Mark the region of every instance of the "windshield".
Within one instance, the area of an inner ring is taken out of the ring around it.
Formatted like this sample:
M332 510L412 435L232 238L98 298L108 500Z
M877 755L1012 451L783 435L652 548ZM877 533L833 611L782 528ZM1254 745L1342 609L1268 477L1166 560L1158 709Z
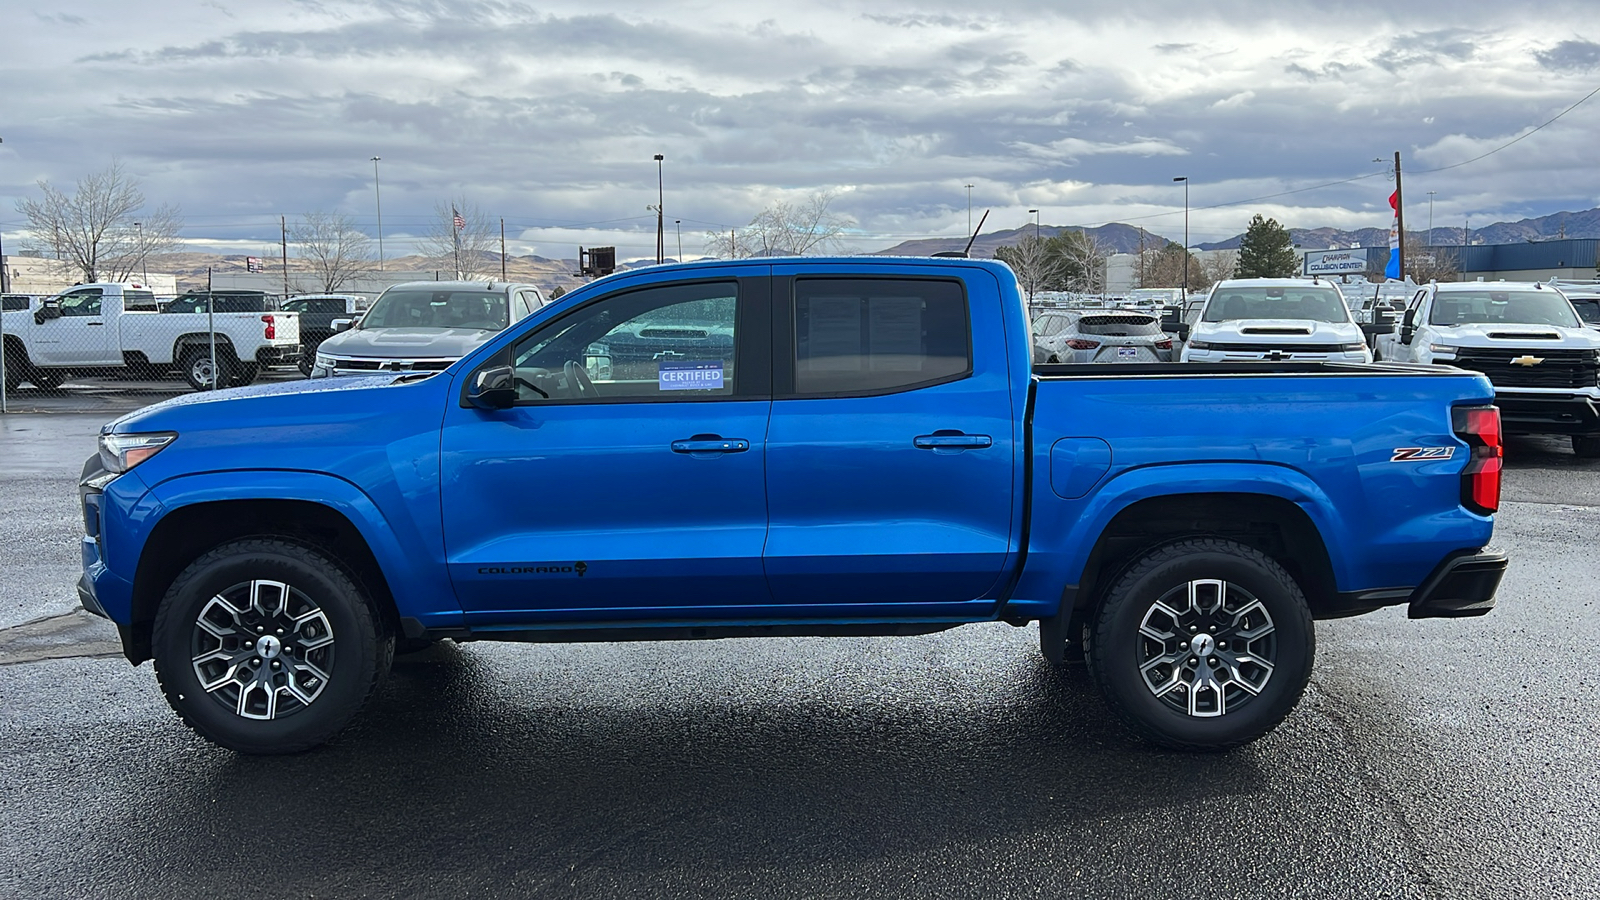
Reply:
M1214 294L1204 310L1203 321L1210 323L1247 319L1297 320L1336 323L1350 323L1349 312L1337 290L1333 288L1309 285L1304 287L1227 287Z
M449 290L404 289L389 291L382 295L356 327L361 329L407 327L464 328L499 331L510 325L506 294L479 290Z
M258 312L266 310L268 306L266 295L258 293L228 294L218 292L213 296L211 312L217 313L248 312ZM163 312L170 313L195 313L208 311L208 297L204 292L181 295L167 305Z
M1522 289L1518 290L1486 290L1440 291L1433 301L1429 322L1434 325L1449 326L1469 324L1512 324L1581 327L1572 305L1564 296L1553 290Z

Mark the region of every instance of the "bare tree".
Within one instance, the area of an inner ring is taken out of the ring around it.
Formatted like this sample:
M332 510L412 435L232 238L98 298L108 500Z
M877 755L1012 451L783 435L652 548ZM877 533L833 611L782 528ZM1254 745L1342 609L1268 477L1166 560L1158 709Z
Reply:
M839 250L842 245L841 239L849 223L848 219L830 212L829 208L835 195L829 192L816 192L799 205L778 203L762 211L744 228L725 234L717 232L707 233L705 244L707 254L732 259L760 256L802 255Z
M47 251L65 268L77 271L86 282L126 280L142 269L148 256L176 249L182 220L176 207L166 204L152 211L143 211L146 203L137 179L128 174L118 160L105 169L77 180L75 194L69 195L43 180L37 183L44 196L40 199L25 198L17 202L17 210L28 219L33 248Z
M345 214L314 212L305 214L290 231L290 238L296 245L299 256L309 264L316 290L331 292L340 290L346 283L370 271L374 266L371 254L372 238L355 227L353 220Z
M498 273L500 266L498 255L498 232L491 220L478 206L462 196L436 204L429 229L418 244L419 252L428 258L432 267L457 272L457 278L469 279L490 273ZM459 228L454 224L458 215L462 224Z
M1051 242L1028 235L1015 245L1003 246L996 249L995 258L1004 262L1016 273L1019 283L1027 293L1030 303L1034 293L1053 288L1059 279L1062 256L1051 247Z
M1413 233L1407 235L1405 243L1406 276L1419 285L1431 281L1446 282L1458 280L1459 275L1456 255L1452 251L1460 248L1440 248L1425 246L1421 237Z
M1198 259L1201 271L1208 285L1223 280L1233 277L1238 265L1239 254L1237 250L1216 250L1203 257Z
M1109 255L1107 247L1095 236L1083 230L1063 231L1046 243L1059 258L1058 267L1062 274L1063 285L1066 290L1084 293L1103 293L1106 283L1106 262Z
M1140 281L1141 287L1181 287L1185 282L1185 260L1187 260L1187 282L1191 292L1206 289L1212 282L1198 258L1187 252L1177 242L1169 242L1157 251L1146 253L1143 262L1143 271Z

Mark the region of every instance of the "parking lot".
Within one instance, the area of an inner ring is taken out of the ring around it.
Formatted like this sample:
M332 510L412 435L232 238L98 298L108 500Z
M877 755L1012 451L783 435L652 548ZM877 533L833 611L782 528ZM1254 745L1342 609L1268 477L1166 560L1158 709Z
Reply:
M398 662L381 695L355 727L325 749L292 758L245 758L204 745L169 712L148 665L134 670L118 657L111 626L74 610L80 524L73 483L101 421L182 384L118 383L65 398L13 398L37 414L0 417L0 488L8 539L0 543L0 846L0 896L798 896L1490 897L1599 895L1600 841L1595 647L1600 645L1592 544L1600 525L1600 462L1575 460L1563 439L1515 439L1495 544L1513 557L1496 612L1482 619L1407 621L1402 610L1318 624L1318 659L1307 699L1277 732L1244 749L1216 756L1171 755L1136 743L1111 721L1080 668L1054 672L1038 657L1036 630L986 624L921 638L741 640L655 644L449 645Z

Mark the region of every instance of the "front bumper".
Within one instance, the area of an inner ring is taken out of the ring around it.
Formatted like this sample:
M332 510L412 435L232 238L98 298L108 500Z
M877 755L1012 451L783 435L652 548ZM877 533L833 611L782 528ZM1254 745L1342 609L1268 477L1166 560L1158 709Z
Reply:
M1493 609L1495 602L1494 596L1508 565L1507 555L1495 551L1479 550L1455 553L1440 563L1426 581L1413 592L1409 602L1408 617L1414 619L1467 617L1484 615Z
M1600 433L1600 408L1594 398L1582 393L1557 391L1546 394L1496 391L1495 405L1500 408L1503 431L1512 434L1575 434L1584 435Z

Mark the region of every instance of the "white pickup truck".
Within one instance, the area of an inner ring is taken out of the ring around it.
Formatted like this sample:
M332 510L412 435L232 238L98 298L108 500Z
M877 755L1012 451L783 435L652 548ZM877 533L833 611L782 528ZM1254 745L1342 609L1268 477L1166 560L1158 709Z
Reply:
M205 313L157 313L154 294L136 283L97 283L76 286L54 297L29 301L29 310L7 310L3 322L9 386L25 381L43 389L57 388L68 376L132 370L145 374L162 374L176 367L195 390L252 382L263 365L296 365L300 355L299 314L291 312ZM211 355L214 329L215 359Z
M1600 332L1584 327L1570 300L1558 289L1538 283L1466 282L1426 285L1415 293L1395 334L1379 335L1375 354L1382 360L1456 366L1485 373L1493 385L1505 433L1570 435L1575 455L1588 458L1600 457Z

